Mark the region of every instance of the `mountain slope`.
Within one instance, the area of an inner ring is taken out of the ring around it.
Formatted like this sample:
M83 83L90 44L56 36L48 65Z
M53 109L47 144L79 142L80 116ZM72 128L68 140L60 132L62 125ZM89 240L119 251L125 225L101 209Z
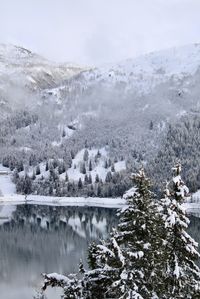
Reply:
M63 80L81 72L85 69L81 67L69 64L59 64L51 62L36 54L24 48L11 45L0 44L0 107L4 114L9 111L18 107L24 107L24 105L29 107L37 104L37 101L40 97L39 92L45 88L53 88L62 84ZM3 118L3 113L0 114Z
M122 85L123 89L127 91L132 89L139 94L145 94L151 91L158 84L166 82L172 77L177 80L184 78L184 76L193 75L198 69L200 65L200 44L193 44L182 47L174 48L148 54L134 59L130 59L121 62L115 65L110 64L82 73L80 77L83 81L83 85L85 88L94 84L99 83L110 87L114 85L116 87Z
M25 49L13 46L0 46L0 94L1 100L0 112L2 116L0 124L0 156L6 166L16 167L21 169L23 164L28 174L29 169L53 160L58 160L54 164L55 177L58 177L59 161L63 161L66 172L70 174L74 166L73 157L84 149L96 150L107 147L107 157L112 165L123 160L127 168L108 180L104 194L121 194L123 189L127 187L124 183L131 171L142 163L147 165L157 156L171 125L175 125L180 119L199 114L200 101L199 97L200 91L200 45L196 44L178 48L153 53L131 60L127 60L116 65L108 65L94 69L89 69L52 63ZM37 192L48 192L49 184L39 181L43 176L36 176L36 180L39 185ZM86 194L82 189L77 189L73 186L68 188L67 182L63 189L70 189L67 194L73 195L73 192L79 195ZM95 192L100 192L98 187L105 183L104 180L97 183ZM116 189L115 184L120 185L120 191ZM85 173L80 177L85 180ZM91 189L91 186L83 188ZM58 188L57 182L54 187Z

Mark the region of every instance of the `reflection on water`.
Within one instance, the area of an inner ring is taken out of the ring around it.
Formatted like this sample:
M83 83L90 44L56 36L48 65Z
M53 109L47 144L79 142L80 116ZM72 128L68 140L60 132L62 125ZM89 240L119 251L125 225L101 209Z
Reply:
M190 216L190 223L189 227L188 232L195 240L199 245L198 250L200 254L200 218L199 218L195 216ZM197 263L199 267L200 265L200 260Z
M0 299L33 299L34 289L38 288L41 282L41 278L40 274L44 272L57 272L65 274L72 272L77 271L78 265L80 258L86 263L87 251L88 245L91 240L98 240L107 236L112 227L117 224L116 209L97 208L85 207L60 207L33 205L22 205L18 206L0 206ZM200 218L190 216L191 222L189 228L189 232L200 244ZM48 289L48 299L56 299L60 298L58 290L52 289Z
M5 208L4 215L0 214L0 289L0 299L32 299L33 289L39 286L41 279L40 274L44 272L57 272L65 274L76 271L80 258L86 261L88 243L92 240L98 240L106 237L111 228L117 223L116 210L114 209L83 207L61 207L30 205L21 205L11 209ZM48 295L48 299L56 299L60 297L52 290Z

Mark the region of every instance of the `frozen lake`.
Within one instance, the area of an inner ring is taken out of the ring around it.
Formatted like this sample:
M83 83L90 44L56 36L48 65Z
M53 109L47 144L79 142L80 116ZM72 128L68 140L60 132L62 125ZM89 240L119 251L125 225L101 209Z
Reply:
M80 258L86 262L88 244L93 240L98 240L103 237L106 237L108 233L117 222L116 209L95 207L59 207L44 205L12 205L0 206L0 291L2 299L32 299L36 289L39 288L41 281L41 273L46 272L57 272L65 274L75 271L77 271ZM59 291L49 290L47 294L49 299L60 299Z

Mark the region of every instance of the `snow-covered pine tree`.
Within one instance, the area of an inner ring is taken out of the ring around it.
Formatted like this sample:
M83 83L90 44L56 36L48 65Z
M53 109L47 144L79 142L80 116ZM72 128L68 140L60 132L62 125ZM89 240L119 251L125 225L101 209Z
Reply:
M49 164L47 160L46 162L45 171L48 171L49 169Z
M89 184L92 184L92 178L91 174L89 174L88 181Z
M86 148L83 155L83 159L86 163L87 162L89 157L89 153L87 149Z
M160 280L160 269L159 258L161 254L160 251L162 241L158 238L159 234L157 232L161 220L158 213L157 204L150 190L150 181L145 175L143 169L133 177L136 186L130 190L125 194L128 204L119 214L120 218L119 224L115 230L111 233L111 237L107 242L103 241L99 244L91 244L89 251L88 258L90 270L86 271L81 266L81 273L84 273L82 279L70 281L66 279L67 283L64 284L64 299L74 298L95 299L154 299L158 298L156 294L158 283ZM52 281L52 275L47 275L45 281L45 285L59 286L62 281L56 279L55 274ZM73 284L73 294L70 292Z
M161 228L161 217L158 211L158 204L153 194L150 190L151 185L150 181L146 176L142 168L137 174L133 175L133 180L136 186L126 192L124 196L128 203L128 207L124 209L120 212L120 221L116 231L114 234L117 241L124 254L126 262L126 266L123 270L124 275L126 276L128 281L132 282L134 284L129 285L128 289L136 291L141 297L146 299L151 298L157 298L156 295L157 289L160 279L160 263L162 238L159 238L159 231Z
M78 183L78 189L80 189L84 186L83 185L81 178L79 178Z
M90 159L89 162L89 171L92 171L92 163Z
M199 257L197 250L198 245L190 236L186 231L189 224L189 220L186 215L184 207L182 205L189 191L180 176L181 170L181 166L178 162L173 169L174 175L171 184L167 184L165 192L165 197L162 202L163 210L163 215L165 223L165 227L163 229L166 241L164 252L166 261L163 280L164 284L164 291L160 298L175 299L194 299L200 298L200 270L195 262Z
M80 169L80 173L85 174L86 174L86 169L85 162L83 162L82 164L81 162Z
M89 180L87 174L86 174L84 178L84 185L87 185Z
M95 183L99 183L100 179L99 180L99 176L100 175L96 174L95 179Z
M40 175L41 174L40 167L38 164L36 167L36 172L35 170L36 175Z

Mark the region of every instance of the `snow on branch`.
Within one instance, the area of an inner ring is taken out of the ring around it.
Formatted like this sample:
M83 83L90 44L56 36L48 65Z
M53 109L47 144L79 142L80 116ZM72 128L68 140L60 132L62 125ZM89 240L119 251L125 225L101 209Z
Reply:
M125 257L124 257L120 248L115 238L112 238L111 240L114 247L117 251L117 254L119 259L122 264L123 267L125 264Z
M48 274L42 274L44 278L44 284L42 288L44 291L48 286L57 287L62 287L62 288L71 283L74 279L70 279L67 277L63 275L55 273L52 273Z

